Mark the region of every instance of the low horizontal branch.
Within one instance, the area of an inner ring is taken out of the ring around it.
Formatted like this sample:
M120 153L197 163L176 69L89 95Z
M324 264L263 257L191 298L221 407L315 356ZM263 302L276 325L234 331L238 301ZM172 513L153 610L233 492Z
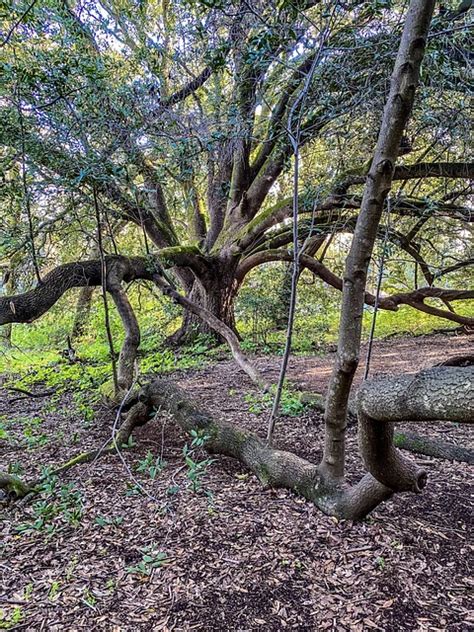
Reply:
M468 300L474 298L474 290L461 290L430 287L424 287L410 292L398 293L391 295L380 296L378 300L378 308L396 312L400 305L406 304L418 310L444 318L463 325L474 326L474 318L457 314L451 311L440 309L424 303L426 298L437 298L444 301ZM287 250L279 249L261 251L247 257L243 260L237 269L237 279L241 282L251 269L269 262L282 261L293 262L293 253ZM304 254L300 256L300 266L309 270L316 276L335 289L342 291L343 285L343 280L322 263L313 257ZM376 297L369 292L365 292L365 304L373 306L376 302Z
M442 162L430 163L422 162L409 165L397 165L394 171L393 180L399 181L415 179L432 178L474 179L474 163L470 162ZM340 194L345 193L351 186L365 184L367 177L366 175L354 175L343 179L337 186L336 192Z
M55 268L42 278L42 282L33 289L24 293L0 298L0 325L11 323L28 323L34 321L48 311L62 296L69 289L88 286L100 286L102 283L101 260L68 263ZM136 279L151 279L152 275L147 259L138 257L130 258L118 256L107 256L106 260L107 282L112 277L121 281L129 282Z
M357 394L357 405L359 428L359 443L364 462L369 472L381 483L396 491L409 491L420 492L426 483L426 473L412 461L405 458L394 445L394 422L407 421L452 421L460 423L474 424L474 366L463 367L443 366L425 370L413 375L402 375L372 379L363 383Z

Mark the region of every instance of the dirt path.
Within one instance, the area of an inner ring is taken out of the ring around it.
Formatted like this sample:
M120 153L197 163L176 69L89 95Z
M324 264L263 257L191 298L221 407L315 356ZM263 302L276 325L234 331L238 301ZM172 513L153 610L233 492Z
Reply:
M264 490L244 468L230 459L218 458L206 468L199 493L192 490L181 450L187 438L166 419L140 429L135 447L123 453L129 471L112 455L70 473L61 481L53 507L60 510L41 527L18 535L15 526L35 521L39 507L3 508L0 551L0 614L17 630L210 631L348 630L353 631L464 631L473 628L472 607L472 468L468 466L424 458L430 482L422 496L400 495L377 510L366 522L355 524L334 521L288 491ZM50 441L32 450L22 444L14 428L10 430L14 440L0 443L0 456L5 463L21 461L27 470L38 471L40 462L61 462L81 446L98 444L109 436L113 418L101 412L98 425L85 426L69 395L52 410L49 402L16 403L17 416L41 418L41 431ZM179 382L216 415L259 432L265 429L266 416L249 413L248 394L258 397L246 378L229 360L179 377ZM468 351L473 338L454 339L443 337L376 344L373 372L425 367L448 356ZM280 444L316 462L320 455L321 419L310 412L299 417L280 420L277 437ZM332 358L293 358L290 375L304 387L324 390ZM153 478L137 469L149 450L166 460L166 467ZM425 426L428 434L442 433L445 439L467 441L467 433L454 425ZM145 546L151 547L153 560L158 552L166 556L149 574L136 573ZM353 428L349 434L349 476L355 480L363 470L356 454L356 438ZM271 377L277 373L278 358L259 358L259 364ZM4 390L0 395L0 415L13 415ZM130 472L139 480L150 496L137 493ZM196 453L195 460L207 458Z
M458 355L474 354L474 337L463 335L434 335L400 339L394 339L383 341L374 341L370 365L370 377L384 374L414 372L430 367L453 356ZM334 352L322 357L297 357L290 360L289 378L303 390L315 390L321 392L325 392L334 361ZM359 384L364 374L367 351L367 345L364 344L361 349L360 362L356 375L355 384ZM268 375L275 379L277 374L273 368L266 367Z

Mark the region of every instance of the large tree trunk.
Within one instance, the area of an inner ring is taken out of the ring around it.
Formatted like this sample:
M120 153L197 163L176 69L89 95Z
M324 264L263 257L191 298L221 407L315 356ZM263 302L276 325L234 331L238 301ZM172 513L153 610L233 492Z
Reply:
M191 289L184 295L194 304L207 310L238 335L235 319L235 303L239 288L239 285L235 277L235 267L223 261L221 266L214 264L212 273L203 281L196 279ZM185 311L183 315L183 322L180 328L168 341L173 344L185 344L193 342L200 335L205 335L219 343L223 341L221 336L197 315L189 311Z

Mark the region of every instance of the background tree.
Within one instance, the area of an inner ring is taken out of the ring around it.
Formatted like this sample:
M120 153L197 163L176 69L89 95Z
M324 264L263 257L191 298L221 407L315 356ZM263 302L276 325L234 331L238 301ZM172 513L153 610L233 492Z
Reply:
M235 330L234 303L246 275L256 266L292 258L291 196L292 135L298 124L301 188L299 235L306 248L299 262L332 286L342 288L342 282L318 260L318 253L354 229L370 154L365 150L373 142L387 89L386 81L401 29L402 3L359 2L349 6L317 2L212 4L186 1L169 3L146 2L137 11L133 3L36 3L14 30L2 50L2 143L5 161L24 160L35 240L49 239L52 251L63 250L67 262L73 258L59 246L59 239L77 229L85 235L78 249L87 254L95 220L92 198L95 189L104 220L104 234L115 218L128 224L131 238L120 249L124 255L156 255L161 266L172 269L174 281L183 289L187 297ZM429 231L463 233L473 216L466 205L473 168L467 161L466 70L468 63L466 32L440 16L435 21L420 98L401 150L404 157L393 177L400 186L392 201L390 243L416 264L416 282L379 307L395 310L401 302L464 324L472 324L472 319L455 313L454 308L426 304L427 296L443 297L445 274L473 259L465 238L440 251L430 246ZM179 336L193 328L209 332L209 324L187 312ZM58 259L41 254L39 264L49 269ZM303 104L300 94L311 71L311 81ZM106 252L114 252L112 238L104 236ZM431 289L413 294L414 287ZM49 205L45 224L43 207Z

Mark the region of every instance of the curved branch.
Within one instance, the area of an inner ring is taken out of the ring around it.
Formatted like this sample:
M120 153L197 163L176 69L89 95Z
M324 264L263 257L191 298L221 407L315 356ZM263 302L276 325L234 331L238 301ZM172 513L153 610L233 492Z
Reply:
M353 487L345 486L334 488L327 487L321 479L316 465L292 453L270 447L256 434L213 418L207 411L197 406L189 399L184 391L168 380L159 379L144 387L139 394L139 400L150 412L160 410L168 412L179 426L187 433L194 431L203 433L209 437L204 446L209 453L225 455L237 459L248 467L259 479L264 486L288 488L311 501L325 513L340 518L359 520L363 518L379 504L391 497L393 491L375 480L370 474L365 475L359 483Z
M257 386L265 392L269 391L270 386L252 363L248 359L242 351L237 335L219 319L206 309L198 305L182 295L166 281L163 277L156 273L153 277L155 284L161 289L163 293L171 298L175 302L196 315L200 318L223 338L228 344L235 361Z
M78 287L93 286L98 286L102 284L101 263L98 259L89 261L68 263L57 267L43 277L42 282L33 289L22 294L0 298L0 325L11 323L28 323L34 321L48 311L61 297L67 290ZM107 256L105 259L108 278L119 279L127 282L136 279L146 279L151 280L152 276L147 259L138 257L129 258L120 256Z
M392 208L392 213L401 217L427 217L445 216L467 222L474 222L474 214L472 209L441 201L437 202L430 200L411 198L397 198ZM287 198L267 209L260 212L242 229L232 236L236 251L243 252L252 247L259 238L267 231L291 216L291 199ZM333 193L319 203L309 194L302 194L300 198L300 213L320 213L324 211L347 210L360 210L363 197L356 195Z
M460 423L474 424L474 366L462 367L434 367L414 375L406 375L375 379L364 382L357 395L357 402L359 425L359 442L362 455L368 470L378 481L396 491L412 491L419 492L426 484L426 473L404 457L393 445L394 421L452 421Z
M56 267L42 278L42 282L33 289L21 294L10 296L0 297L0 325L11 323L28 323L34 321L48 311L61 297L67 291L73 288L91 286L100 286L102 282L101 264L100 260L88 260L90 261L68 263ZM200 256L198 248L188 247L171 247L162 249L155 257L128 257L117 255L105 257L107 276L107 287L123 281L128 282L139 279L152 280L154 273L162 267L169 267L176 266L189 267L203 276L207 273L207 266L204 257Z
M135 365L138 349L140 342L140 329L135 314L126 294L122 287L119 279L114 279L108 282L108 289L113 299L122 322L125 332L125 338L120 353L118 367L117 382L119 389L126 391L132 386L134 378Z
M460 315L450 311L440 309L424 303L425 298L438 298L444 301L467 300L474 298L474 290L455 290L433 287L423 287L408 293L399 293L387 296L380 296L378 304L379 308L391 311L398 311L399 306L405 304L421 311L465 325L474 326L474 318ZM250 270L265 263L279 261L291 262L293 258L292 252L280 250L265 250L246 257L239 265L236 272L236 279L241 283ZM342 292L343 280L318 260L308 255L300 255L300 263L302 268L306 268L330 286ZM374 306L376 300L374 295L366 291L364 295L365 304Z

